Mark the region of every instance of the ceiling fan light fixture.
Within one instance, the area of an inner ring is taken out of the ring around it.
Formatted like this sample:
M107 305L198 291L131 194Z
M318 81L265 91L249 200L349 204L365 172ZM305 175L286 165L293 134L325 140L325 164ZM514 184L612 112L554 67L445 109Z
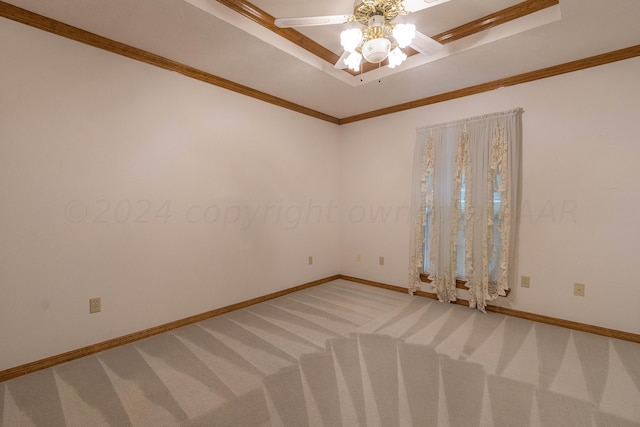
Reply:
M415 25L411 24L397 24L393 29L393 36L397 43L400 48L404 48L410 45L416 33L416 29Z
M381 38L372 39L365 42L362 47L362 54L364 58L367 62L374 63L379 63L385 60L389 54L391 47L391 42L386 38Z
M357 24L358 27L346 29L340 33L340 43L344 51L335 63L333 68L340 69L349 68L355 71L359 71L363 60L380 66L388 57L390 68L394 68L405 61L407 56L401 49L411 46L413 50L423 54L432 53L443 45L417 31L414 24L402 23L395 25L391 22L400 15L406 15L450 0L355 0L354 7L352 15L340 15L296 18L279 18L274 21L278 27L325 25L339 23Z
M353 28L342 31L340 37L340 42L343 48L347 52L354 52L360 44L362 40L362 31L357 28Z

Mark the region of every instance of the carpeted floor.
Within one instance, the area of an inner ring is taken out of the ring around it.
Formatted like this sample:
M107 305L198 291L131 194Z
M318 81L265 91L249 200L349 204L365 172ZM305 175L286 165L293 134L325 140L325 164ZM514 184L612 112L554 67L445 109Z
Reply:
M176 426L379 426L383 427L408 426L562 426L640 426L640 345L491 313L485 315L467 308L338 280L144 340L18 378L0 384L0 426Z

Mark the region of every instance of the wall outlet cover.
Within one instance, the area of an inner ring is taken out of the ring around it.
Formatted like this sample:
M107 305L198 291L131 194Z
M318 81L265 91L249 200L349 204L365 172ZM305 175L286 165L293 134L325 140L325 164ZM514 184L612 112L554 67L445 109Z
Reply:
M101 311L101 298L91 298L89 301L89 312L92 313L96 313Z

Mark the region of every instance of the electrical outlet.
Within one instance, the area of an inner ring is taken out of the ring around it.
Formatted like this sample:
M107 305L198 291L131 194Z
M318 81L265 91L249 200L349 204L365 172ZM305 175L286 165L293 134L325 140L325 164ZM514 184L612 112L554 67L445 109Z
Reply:
M521 276L521 287L528 288L530 287L530 277L528 276Z
M579 283L574 283L574 295L577 296L585 296L585 284Z
M101 311L101 298L91 298L89 301L89 312L92 313L96 313Z
M313 258L314 257L310 256L308 258L308 264L311 265L313 264Z
M361 254L357 254L356 257L357 262L361 262L362 260L362 256Z
M381 256L379 258L379 265L383 266L384 264L384 258L385 257Z

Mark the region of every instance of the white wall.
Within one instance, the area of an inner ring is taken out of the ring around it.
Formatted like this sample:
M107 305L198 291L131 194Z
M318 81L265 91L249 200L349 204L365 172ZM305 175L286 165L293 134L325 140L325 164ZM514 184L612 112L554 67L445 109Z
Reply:
M0 370L339 273L339 127L150 66L2 19L0 30L1 73L0 86L0 198ZM89 316L88 299L101 296L103 312ZM308 266L308 255L314 256L314 264Z
M408 210L415 127L519 107L524 107L523 211L517 274L532 276L529 290L515 286L510 296L498 303L518 309L640 334L640 287L635 285L634 263L640 248L640 229L636 225L640 203L635 168L640 152L636 122L640 112L639 58L339 127L3 19L0 32L3 77L0 81L0 300L0 370L338 273L404 286L408 276ZM103 312L88 315L88 298L102 297ZM573 282L586 282L586 297L572 295ZM385 256L385 266L378 265L378 256Z
M342 273L406 287L408 277L409 231L406 209L409 203L412 154L415 138L414 128L523 106L523 175L522 208L517 275L531 276L530 289L514 286L510 297L499 300L499 304L531 312L640 334L640 286L636 284L638 256L640 252L640 191L637 162L640 157L638 121L640 114L640 86L636 83L640 70L640 57L611 64L352 124L342 127L342 208L344 225L342 235ZM361 215L362 210L379 209L392 213L386 220ZM573 297L573 282L586 283L586 297ZM385 256L385 267L378 266L378 256ZM355 259L358 253L363 255L361 263Z

